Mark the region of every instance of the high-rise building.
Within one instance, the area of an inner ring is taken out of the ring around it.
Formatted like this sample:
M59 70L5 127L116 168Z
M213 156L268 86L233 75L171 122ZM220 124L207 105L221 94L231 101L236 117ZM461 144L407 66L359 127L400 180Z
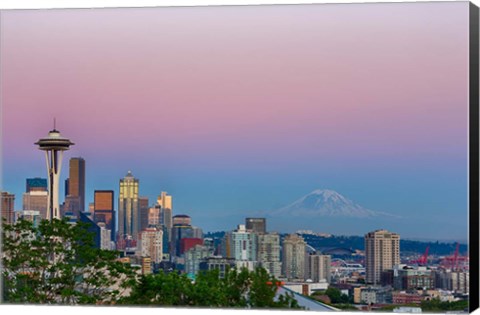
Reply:
M291 234L286 236L283 242L282 261L283 272L284 276L290 280L304 280L305 276L305 266L306 244L303 238L296 234Z
M161 214L162 214L160 205L155 205L154 207L150 207L148 211L148 225L151 226L158 226L163 225L161 219Z
M42 220L47 218L48 198L48 192L39 190L31 190L23 194L23 201L22 210L29 210L38 211Z
M246 221L246 229L251 231L255 233L266 233L266 219L264 218L246 218L245 223Z
M165 192L161 192L157 199L157 204L161 206L162 212L162 224L166 226L169 230L173 227L172 212L172 196L169 195Z
M140 231L141 231L147 228L149 224L148 220L149 210L149 201L148 197L142 196L144 197L139 197L139 217Z
M106 229L110 231L111 235L110 237L111 241L115 241L115 233L116 227L114 205L114 190L94 190L94 207L92 215L93 215L95 223L99 223L101 222L105 223Z
M238 225L238 227L236 230L226 233L225 237L226 243L226 251L225 255L229 258L233 258L237 261L257 261L257 235L250 231L246 230L245 225Z
M48 203L47 218L48 220L55 219L60 219L59 192L59 182L63 155L63 151L69 150L69 147L75 144L68 139L61 136L59 131L54 128L54 129L49 132L48 136L37 141L35 144L38 145L40 150L45 151L48 179Z
M14 223L14 209L15 195L7 192L1 192L1 215L3 220L4 218L6 223L10 224Z
M119 201L118 235L119 239L130 239L137 240L140 226L139 221L139 207L138 203L139 189L139 181L134 177L130 171L129 171L125 177L120 180Z
M275 233L269 233L267 234L260 234L257 236L258 240L258 246L257 244L258 254L257 253L259 265L267 270L271 275L277 278L281 277L281 268L282 264L280 260L280 238L279 234Z
M150 257L153 263L159 263L162 261L163 247L162 249L163 241L163 231L155 228L147 228L140 232L139 235L140 252L140 256L145 257Z
M181 224L178 224L174 225L171 231L170 252L170 256L173 260L174 257L179 257L182 255L181 248L181 240L185 238L193 238L193 230L191 225Z
M305 278L310 279L314 282L319 282L322 280L326 280L329 284L331 281L331 256L329 255L312 254L307 256L307 274Z
M72 199L72 205L73 203L75 208L72 209L74 213L79 212L83 212L86 210L85 207L85 160L79 156L75 158L71 158L69 164L69 168L68 189L66 198Z
M35 177L37 178L27 178L26 181L26 191L27 193L35 191L42 191L47 192L48 190L47 179L45 178L41 178Z
M191 220L190 216L182 214L177 215L173 216L173 225L191 225Z
M100 229L100 248L102 249L109 250L113 250L112 245L111 234L112 236L111 230L109 230L104 222L98 222L97 225Z
M205 258L211 257L212 253L211 248L201 245L196 245L185 252L185 272L190 276L195 276L200 269L200 263L205 260Z
M400 264L400 237L397 233L392 233L386 230L375 230L377 231L370 232L365 235L365 252L366 282L370 284L380 284L382 272L388 269L393 269L394 266Z

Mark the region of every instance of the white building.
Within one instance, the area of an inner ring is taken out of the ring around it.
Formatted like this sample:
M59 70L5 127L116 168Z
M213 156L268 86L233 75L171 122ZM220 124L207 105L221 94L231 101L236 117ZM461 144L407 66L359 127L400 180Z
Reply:
M162 261L163 241L163 231L155 228L147 228L139 233L139 251L141 257L150 257L152 263L159 263Z

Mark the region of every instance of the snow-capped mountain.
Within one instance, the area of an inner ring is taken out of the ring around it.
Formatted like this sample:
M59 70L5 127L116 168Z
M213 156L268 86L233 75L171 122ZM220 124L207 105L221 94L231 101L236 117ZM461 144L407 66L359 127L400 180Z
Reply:
M392 216L386 213L373 211L365 208L355 203L351 200L332 190L324 190L318 189L302 197L291 204L271 212L271 215L278 216L282 216L286 215L291 216L306 216L310 217L317 216L344 217L355 217L362 218L384 216Z

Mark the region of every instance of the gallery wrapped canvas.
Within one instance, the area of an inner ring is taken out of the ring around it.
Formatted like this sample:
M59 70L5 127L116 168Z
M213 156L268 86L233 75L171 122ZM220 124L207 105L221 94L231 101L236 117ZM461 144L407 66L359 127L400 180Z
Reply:
M365 312L466 313L478 308L479 115L478 108L479 41L478 8L468 1L441 2L321 4L7 10L0 11L1 159L1 300L3 304L129 306L150 306L175 308L270 309Z

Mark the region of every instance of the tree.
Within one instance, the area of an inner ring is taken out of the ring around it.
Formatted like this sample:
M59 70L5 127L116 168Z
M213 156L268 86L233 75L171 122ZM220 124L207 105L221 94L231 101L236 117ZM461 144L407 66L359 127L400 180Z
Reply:
M131 294L121 300L121 304L134 305L190 306L205 307L263 308L300 308L296 300L289 294L277 296L276 280L267 273L265 269L259 268L254 271L249 271L244 268L240 270L232 269L227 271L224 278L220 278L218 270L203 271L198 274L194 282L185 275L180 275L174 272L167 274L161 273L141 276L133 286Z
M126 294L130 283L135 274L135 270L128 265L118 261L116 252L94 248L93 235L87 231L87 227L84 223L70 224L64 220L53 219L52 221L42 220L38 227L34 227L32 222L21 220L14 224L3 224L2 235L3 242L2 247L2 274L4 286L4 300L8 303L67 304L114 304L122 294Z

